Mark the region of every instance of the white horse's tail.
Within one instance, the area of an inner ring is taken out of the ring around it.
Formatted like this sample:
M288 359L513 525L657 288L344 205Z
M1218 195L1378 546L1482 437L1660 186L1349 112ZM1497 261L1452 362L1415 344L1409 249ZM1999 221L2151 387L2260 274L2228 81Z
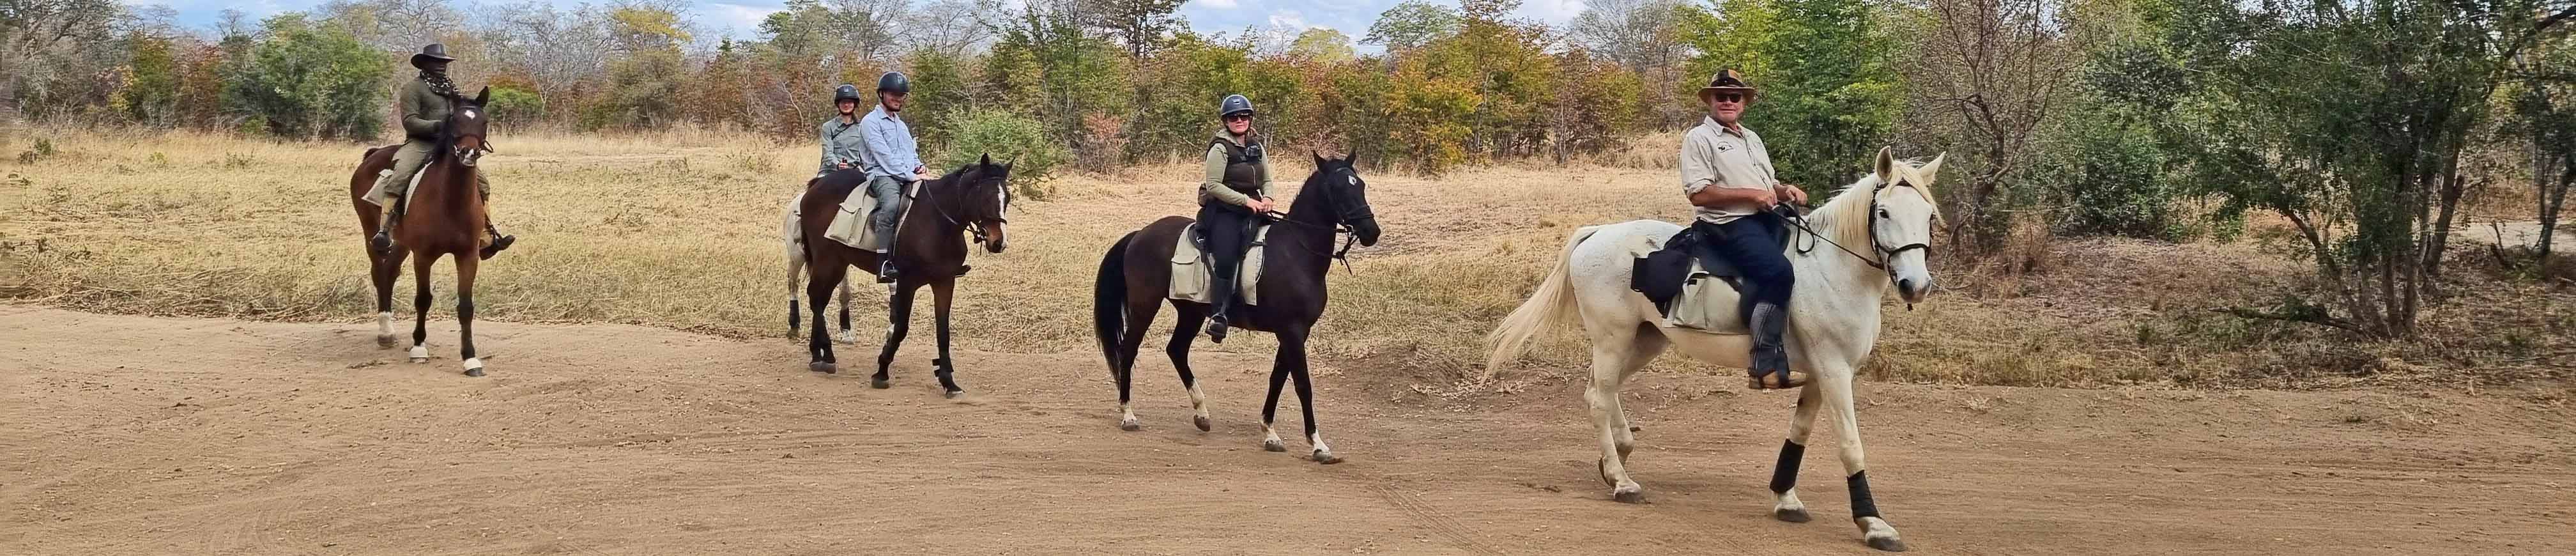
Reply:
M1550 328L1571 323L1577 316L1577 302L1569 283L1570 258L1575 248L1603 226L1586 226L1574 232L1556 258L1553 268L1531 297L1512 312L1485 339L1491 350L1484 376L1489 379L1497 374L1502 365L1526 352L1531 339Z

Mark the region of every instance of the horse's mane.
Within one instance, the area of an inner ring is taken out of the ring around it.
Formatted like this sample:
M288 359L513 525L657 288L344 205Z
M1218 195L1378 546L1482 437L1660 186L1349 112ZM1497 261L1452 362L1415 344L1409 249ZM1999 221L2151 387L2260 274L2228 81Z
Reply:
M1832 235L1835 242L1845 245L1869 245L1873 238L1869 229L1869 212L1873 207L1872 199L1879 189L1880 181L1874 172L1864 174L1859 180L1844 188L1815 211L1814 218L1829 229L1823 231ZM1929 202L1932 196L1926 184L1907 184ZM1920 164L1909 160L1898 161L1908 169L1916 168ZM1940 217L1938 203L1929 203L1936 219Z

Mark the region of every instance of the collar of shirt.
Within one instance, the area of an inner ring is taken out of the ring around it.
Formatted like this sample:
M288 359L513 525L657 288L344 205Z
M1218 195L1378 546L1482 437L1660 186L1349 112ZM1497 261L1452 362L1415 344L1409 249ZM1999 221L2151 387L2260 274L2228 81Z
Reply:
M1733 135L1739 137L1749 137L1749 131L1743 130L1740 125L1732 128L1717 121L1711 116L1703 116L1703 125L1708 126L1723 134Z
M900 113L890 113L885 111L881 104L869 112L868 117L874 119L882 119L900 123L902 120L898 117Z

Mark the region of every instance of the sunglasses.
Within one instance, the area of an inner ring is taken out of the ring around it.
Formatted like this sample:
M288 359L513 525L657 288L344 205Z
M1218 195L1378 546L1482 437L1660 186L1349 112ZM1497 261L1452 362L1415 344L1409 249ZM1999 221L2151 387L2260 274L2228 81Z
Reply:
M1239 121L1249 121L1252 119L1252 115L1239 114L1234 115L1228 115L1223 117L1224 121L1230 122Z
M1718 93L1710 95L1712 99L1718 102L1733 103L1743 103L1747 96L1739 93Z

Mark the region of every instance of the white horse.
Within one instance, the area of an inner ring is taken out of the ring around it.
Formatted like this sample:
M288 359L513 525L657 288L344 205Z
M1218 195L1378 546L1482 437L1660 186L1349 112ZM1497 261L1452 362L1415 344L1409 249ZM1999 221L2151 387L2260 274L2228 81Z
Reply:
M1938 210L1928 189L1941 163L1940 157L1918 167L1901 164L1882 148L1872 173L1835 196L1806 221L1821 239L1793 229L1795 246L1787 254L1797 272L1785 343L1795 368L1813 377L1803 388L1770 485L1775 495L1774 517L1788 522L1808 522L1809 516L1793 489L1805 443L1820 402L1833 416L1856 523L1869 547L1891 551L1905 550L1896 530L1879 516L1868 489L1853 399L1854 372L1871 352L1881 328L1881 303L1891 286L1908 304L1923 300L1934 282L1926 266L1926 251ZM1642 502L1642 488L1630 477L1624 464L1635 444L1618 394L1624 380L1671 345L1702 361L1737 368L1749 367L1750 336L1670 327L1649 300L1629 287L1637 247L1670 237L1683 228L1663 221L1640 220L1581 228L1570 237L1554 268L1530 299L1513 311L1487 339L1494 348L1486 370L1489 374L1524 351L1534 334L1579 319L1591 343L1592 371L1586 398L1603 453L1597 469L1617 502ZM1735 297L1706 300L1734 315Z
M806 275L804 267L807 261L797 210L802 199L801 193L787 204L783 212L782 237L787 264L787 297L790 307L789 316L790 332L789 337L803 339L799 334L800 324L803 314L799 311L800 299L805 293L798 285ZM843 344L855 344L855 337L851 327L850 311L852 292L852 285L845 279L839 286L839 333L832 336L835 342Z

